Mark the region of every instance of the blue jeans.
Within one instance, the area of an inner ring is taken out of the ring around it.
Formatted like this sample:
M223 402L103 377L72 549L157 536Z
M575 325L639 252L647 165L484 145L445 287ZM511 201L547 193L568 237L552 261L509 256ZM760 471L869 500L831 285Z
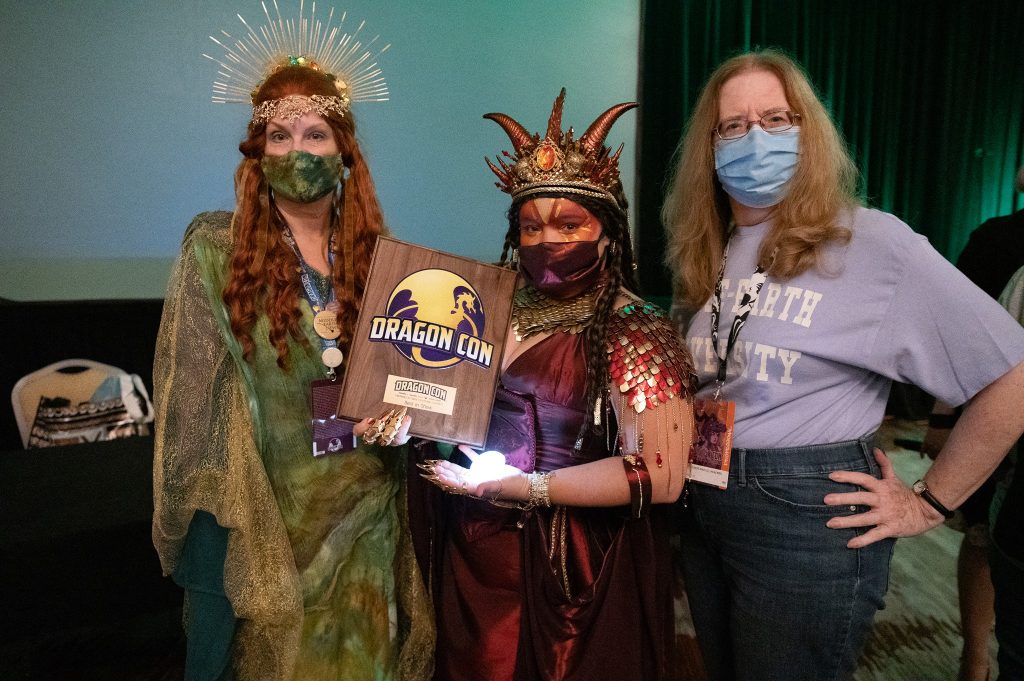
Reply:
M774 449L733 449L727 491L690 482L688 507L683 514L682 554L687 591L700 647L710 681L824 681L850 678L877 610L883 607L894 540L884 540L856 550L845 547L847 542L865 529L829 529L825 524L829 518L865 510L858 507L829 507L822 502L825 494L857 490L856 486L831 482L827 473L839 470L865 472L881 477L868 439L822 445Z
M998 648L999 681L1024 681L1024 563L1006 554L998 545L994 543L990 556L992 581L995 591L995 630Z

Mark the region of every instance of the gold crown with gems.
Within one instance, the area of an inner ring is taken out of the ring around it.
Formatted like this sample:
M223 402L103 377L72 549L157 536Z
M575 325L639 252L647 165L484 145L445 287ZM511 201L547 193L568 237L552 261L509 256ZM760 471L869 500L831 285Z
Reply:
M613 124L625 112L638 106L635 102L620 103L608 109L593 122L579 139L575 139L572 126L563 134L561 123L564 100L566 92L563 87L552 107L545 136L541 138L539 133L531 135L526 128L506 114L488 113L483 116L499 124L512 142L514 152L503 151L504 159L498 157L496 165L486 158L487 164L499 179L495 186L515 198L549 192L576 194L610 201L618 206L617 194L621 191L618 162L623 148L622 144L613 154L603 143Z

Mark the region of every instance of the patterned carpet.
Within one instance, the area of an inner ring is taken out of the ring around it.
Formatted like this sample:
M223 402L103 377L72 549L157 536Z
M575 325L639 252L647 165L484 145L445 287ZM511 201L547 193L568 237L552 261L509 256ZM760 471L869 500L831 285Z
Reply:
M962 534L941 526L922 536L897 541L885 609L878 614L873 635L853 681L955 681L961 644L959 635L955 566ZM41 640L26 640L15 646L0 646L0 679L7 681L121 679L128 681L168 681L181 678L184 653L183 641L146 636L147 627L125 622L125 631L113 636L104 631L68 633ZM891 457L900 477L909 484L920 477L929 464L915 452L894 447L893 439L920 440L925 427L919 422L894 419L884 422L879 441ZM679 681L705 681L684 597L680 598L678 659ZM990 641L993 679L997 677L994 636ZM166 616L181 618L176 611Z
M962 642L960 634L956 580L956 559L963 534L943 526L919 536L897 541L891 568L890 586L885 609L876 616L875 629L855 679L859 681L951 681L956 679ZM909 484L921 477L930 463L915 452L895 447L893 439L921 440L925 428L922 423L897 419L886 420L880 432L880 442L891 457L899 477ZM990 638L991 678L997 677L995 636Z

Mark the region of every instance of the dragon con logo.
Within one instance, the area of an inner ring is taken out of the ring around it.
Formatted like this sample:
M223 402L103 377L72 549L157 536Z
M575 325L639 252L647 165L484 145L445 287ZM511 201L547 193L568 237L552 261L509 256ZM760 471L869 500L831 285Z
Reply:
M439 269L424 269L409 275L396 285L387 303L386 315L372 317L369 339L375 342L390 342L406 358L423 367L439 369L453 366L464 360L485 368L490 367L495 347L481 338L485 323L484 312L477 292L466 280L451 272Z

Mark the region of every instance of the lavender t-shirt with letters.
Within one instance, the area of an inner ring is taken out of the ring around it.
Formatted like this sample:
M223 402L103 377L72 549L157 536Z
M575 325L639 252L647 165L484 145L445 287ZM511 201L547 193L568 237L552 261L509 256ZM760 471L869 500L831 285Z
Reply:
M892 379L912 383L948 403L959 406L1024 359L1024 330L1004 309L973 284L917 234L892 215L868 208L854 211L850 243L827 245L819 266L784 282L769 275L732 351L722 398L737 401L733 446L748 448L802 446L855 439L876 431L883 417ZM759 245L770 225L766 224L737 228L731 238L723 283L719 343L723 353L736 311L737 293L745 290L755 269ZM701 382L698 397L711 397L719 364L711 345L710 300L689 322L687 340Z

